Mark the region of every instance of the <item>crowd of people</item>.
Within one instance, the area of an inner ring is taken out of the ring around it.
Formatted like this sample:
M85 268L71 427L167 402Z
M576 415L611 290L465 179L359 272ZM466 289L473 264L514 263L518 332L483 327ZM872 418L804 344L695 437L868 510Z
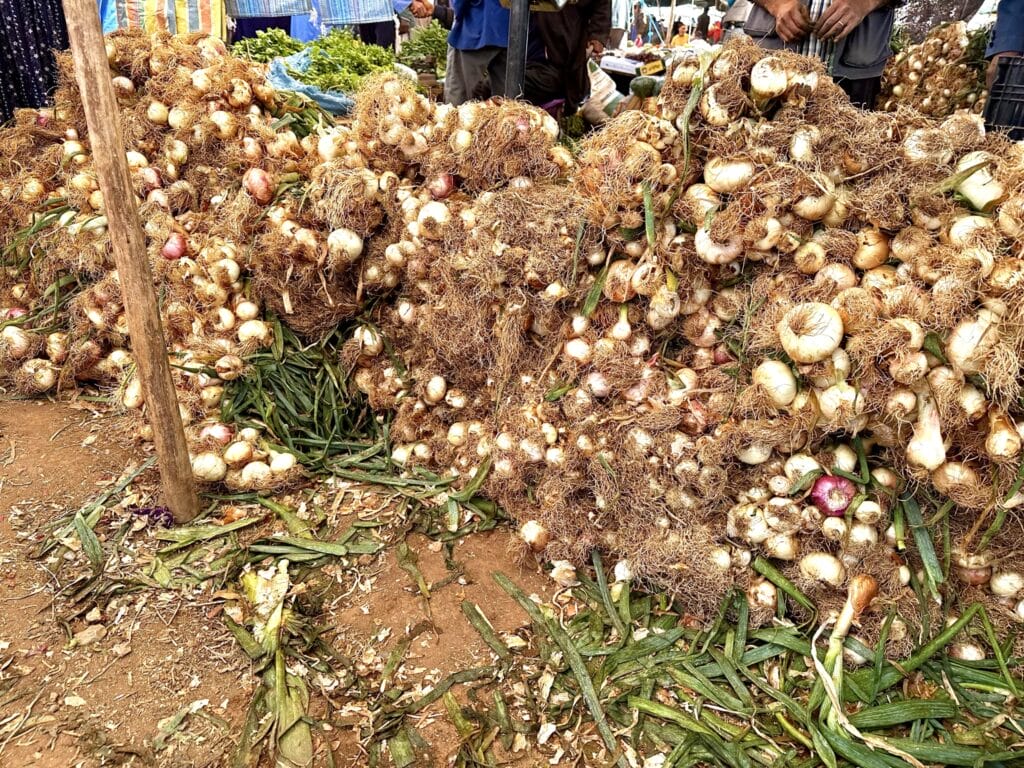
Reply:
M650 42L681 46L700 39L713 44L741 31L765 48L791 50L826 60L834 77L854 103L870 109L880 91L882 70L892 53L890 45L898 0L729 0L729 6L750 5L750 9L712 21L707 5L691 25L679 19L667 31L642 0L575 0L556 11L531 13L523 93L507 93L505 78L510 12L499 0L274 0L284 9L294 9L297 3L310 11L297 15L229 21L222 0L147 0L97 0L105 31L128 25L179 32L200 31L189 26L196 18L211 27L202 31L226 37L230 25L236 37L253 35L258 29L276 26L289 30L296 38L307 40L338 26L350 27L364 42L394 48L399 31L423 20L435 19L450 31L444 98L453 105L494 95L521 97L540 106L556 102L569 113L580 107L589 93L588 59L628 40L639 46ZM0 81L0 122L9 118L17 106L42 106L55 85L54 50L67 47L67 35L59 0L0 0L0 67L6 75ZM989 50L991 79L1001 56L1020 56L1024 48L1024 0L1001 0ZM168 13L183 3L188 8L198 5L198 13Z

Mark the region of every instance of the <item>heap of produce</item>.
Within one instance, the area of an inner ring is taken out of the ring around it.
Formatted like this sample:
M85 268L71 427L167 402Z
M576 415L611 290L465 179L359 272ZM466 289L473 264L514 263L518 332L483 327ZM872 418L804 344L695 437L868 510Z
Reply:
M890 59L883 73L882 90L876 108L889 112L894 111L901 106L909 106L926 115L938 118L948 116L961 109L980 115L986 99L985 78L986 67L985 52L989 34L987 29L968 31L966 23L961 21L937 27L929 33L921 43L907 45Z
M885 637L893 656L913 645L921 631L919 601L984 601L997 622L1024 621L1024 561L1017 552L1024 429L1018 361L1024 342L1024 152L964 113L944 119L856 111L816 61L739 41L676 59L659 98L657 115L628 111L583 142L576 156L558 143L558 125L544 112L516 102L433 105L400 77L379 74L359 94L352 121L301 139L271 118L276 99L249 67L205 42L112 37L112 73L122 92L126 133L187 421L209 449L196 453L199 478L245 488L289 454L212 419L224 383L247 375L247 356L275 341L268 312L311 340L356 317L338 359L376 412L390 421L391 458L398 471L428 470L452 479L452 491L489 496L517 520L525 544L546 558L581 565L594 547L618 557L635 577L673 589L701 619L735 583L748 590L752 621L770 623L783 598L778 585L794 583L822 609L840 609L851 578L873 576L880 593L856 630L870 646L891 610ZM24 114L0 135L5 265L1 294L4 372L26 393L62 392L84 381L131 390L130 359L80 112L66 86L53 110ZM53 284L80 288L57 312ZM942 553L951 557L953 579L943 584ZM808 605L789 605L789 616L807 615Z
M277 28L273 28L265 30L257 30L255 37L245 38L234 43L231 48L231 53L235 56L257 62L268 63L277 57L285 57L300 52L305 47L303 43L289 36L284 30Z
M382 47L363 43L347 30L336 29L305 44L292 38L281 30L260 31L255 38L241 40L233 45L232 54L256 62L266 63L278 57L286 57L306 50L309 54L309 66L302 70L291 68L288 73L301 83L313 86L323 91L351 93L357 90L366 76L376 72L393 69L394 53Z
M402 43L398 58L400 62L418 71L423 67L427 67L439 77L444 77L448 46L448 32L436 20L432 20L428 25L414 28L411 33L408 41Z

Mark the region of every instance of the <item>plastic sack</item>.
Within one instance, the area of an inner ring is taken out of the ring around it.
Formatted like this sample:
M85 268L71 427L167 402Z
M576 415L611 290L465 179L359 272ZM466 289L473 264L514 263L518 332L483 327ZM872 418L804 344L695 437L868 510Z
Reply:
M597 109L609 116L614 116L625 97L618 91L615 82L607 73L603 71L597 63L591 59L588 63L588 70L591 87L591 93L587 103L591 105L591 110Z
M289 74L289 70L304 72L310 66L310 51L304 50L290 56L275 59L270 63L267 80L276 89L296 92L313 100L325 110L336 115L348 115L354 106L354 100L348 95L337 92L324 91L312 85L300 82Z
M310 13L311 9L310 0L225 0L225 5L228 16L235 18L254 18L288 16L302 15Z

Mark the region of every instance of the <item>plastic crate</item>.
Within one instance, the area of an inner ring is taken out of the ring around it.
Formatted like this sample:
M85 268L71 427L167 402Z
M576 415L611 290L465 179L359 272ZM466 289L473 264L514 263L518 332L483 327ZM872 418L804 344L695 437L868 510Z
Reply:
M1016 141L1024 140L1024 57L1003 56L999 59L995 79L989 93L984 112L985 123L991 129L1008 131L1009 137Z

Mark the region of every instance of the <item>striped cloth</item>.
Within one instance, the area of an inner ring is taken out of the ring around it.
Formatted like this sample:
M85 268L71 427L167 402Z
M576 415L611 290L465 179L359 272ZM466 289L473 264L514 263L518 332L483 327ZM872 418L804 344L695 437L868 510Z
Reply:
M116 0L118 28L142 28L149 32L164 31L174 34L202 32L225 39L227 32L224 0Z
M226 13L230 17L236 19L258 19L273 18L309 14L311 10L310 0L225 0ZM246 36L251 37L255 36L255 32L251 31ZM240 39L236 26L236 34L235 39Z
M392 0L320 0L321 22L329 26L366 24L387 21L393 19L395 15L395 11Z
M820 40L813 32L800 43L798 52L804 55L820 59L827 63L831 62L835 46L834 41L828 41ZM831 4L833 0L810 0L808 6L811 22L816 25L820 17Z

